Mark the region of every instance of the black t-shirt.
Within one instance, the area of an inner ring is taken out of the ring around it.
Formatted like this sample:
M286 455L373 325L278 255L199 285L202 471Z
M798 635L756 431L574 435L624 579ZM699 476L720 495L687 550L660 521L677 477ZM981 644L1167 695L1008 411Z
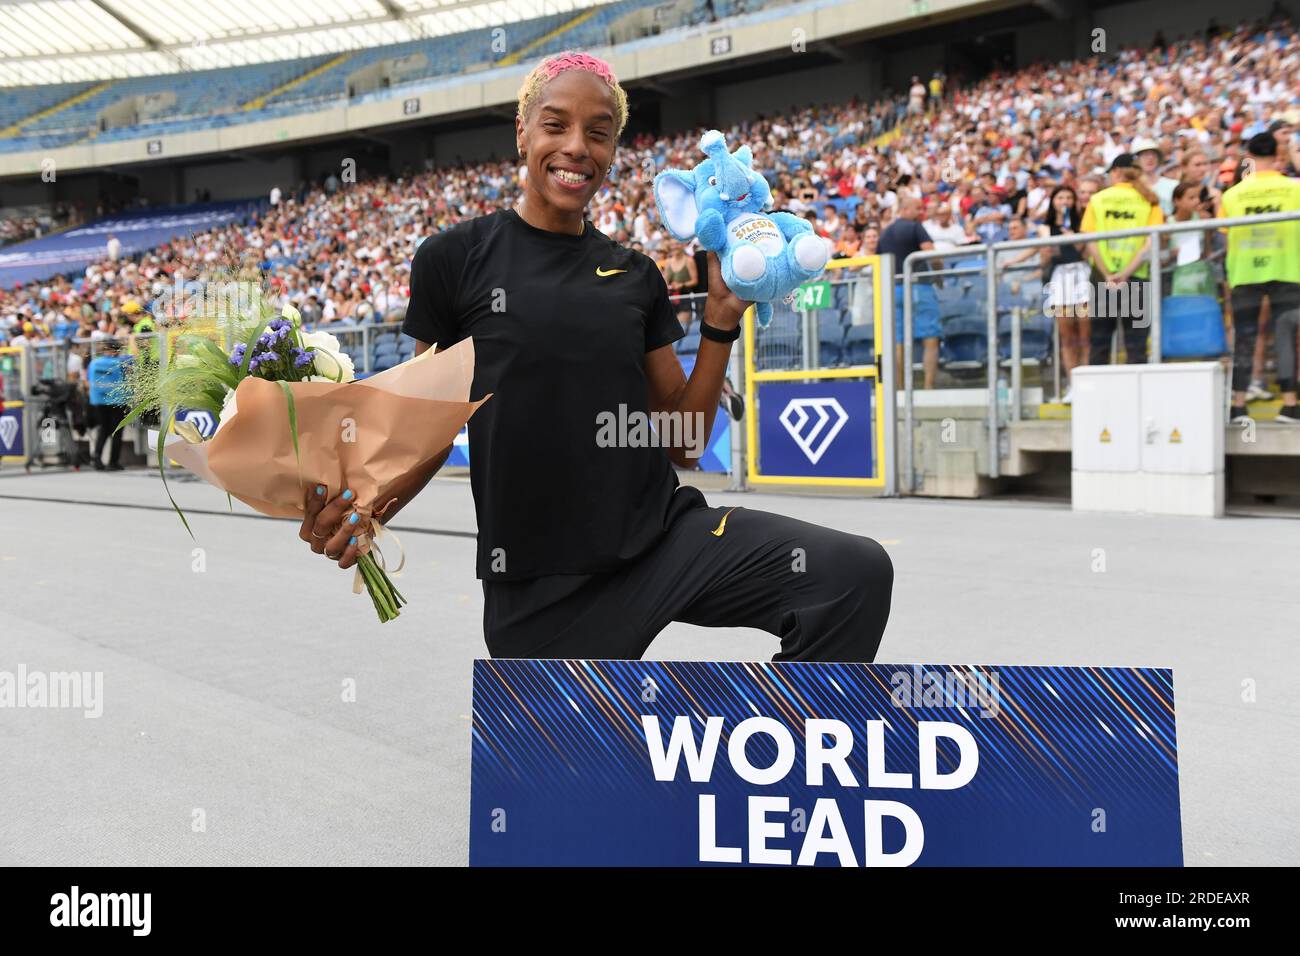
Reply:
M468 423L471 482L478 520L477 576L486 580L515 580L555 574L581 574L612 570L649 549L663 533L668 506L679 482L664 449L656 447L600 447L598 416L607 413L627 422L649 412L645 354L683 337L662 276L651 258L616 244L586 220L582 236L539 230L508 209L457 224L422 241L413 258L410 302L402 330L414 338L446 348L468 336L473 338L476 364L471 398L494 393Z
M897 219L883 231L878 244L878 254L893 254L895 275L902 276L904 261L909 254L922 250L922 243L932 243L932 239L925 227L918 221L907 219Z

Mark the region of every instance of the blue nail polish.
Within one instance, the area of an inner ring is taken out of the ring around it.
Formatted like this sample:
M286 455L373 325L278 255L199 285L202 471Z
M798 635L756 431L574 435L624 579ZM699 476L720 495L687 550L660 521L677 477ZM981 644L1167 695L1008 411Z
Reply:
M353 493L350 489L345 491L342 495L343 500L349 500L353 497Z
M324 486L319 486L319 484L316 488L316 496L322 496L325 494L325 490Z
M351 546L355 545L357 540L355 536L351 536L349 540L349 545Z
M359 515L355 513L350 516L349 521L350 524L356 524L359 519Z

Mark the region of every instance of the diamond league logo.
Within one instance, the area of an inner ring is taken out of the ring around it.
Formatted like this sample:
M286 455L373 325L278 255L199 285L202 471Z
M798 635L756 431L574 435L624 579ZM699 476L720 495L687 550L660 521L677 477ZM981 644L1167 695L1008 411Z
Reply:
M779 417L780 422L811 463L816 465L849 418L839 401L833 398L791 399ZM834 421L829 427L833 415Z
M12 449L19 427L19 423L16 417L10 416L0 417L0 441L7 450Z
M202 438L210 438L215 433L217 422L211 412L201 409L185 411L180 417L182 421L186 421L194 425Z

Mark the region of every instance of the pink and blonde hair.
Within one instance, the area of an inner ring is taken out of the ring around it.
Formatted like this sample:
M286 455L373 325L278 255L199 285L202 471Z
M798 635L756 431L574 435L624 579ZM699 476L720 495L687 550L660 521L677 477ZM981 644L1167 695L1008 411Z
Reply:
M589 72L603 80L612 92L615 100L616 140L627 123L628 109L627 96L617 79L609 63L599 58L579 51L570 50L545 58L530 72L519 89L518 98L518 117L525 119L537 100L545 84L563 72L578 70Z

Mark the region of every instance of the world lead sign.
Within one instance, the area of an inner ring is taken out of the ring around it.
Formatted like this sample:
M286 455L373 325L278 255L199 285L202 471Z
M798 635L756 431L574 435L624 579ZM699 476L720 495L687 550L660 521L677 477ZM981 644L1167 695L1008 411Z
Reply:
M471 865L1182 865L1172 674L1167 669L529 660L476 660L474 674L470 859Z

